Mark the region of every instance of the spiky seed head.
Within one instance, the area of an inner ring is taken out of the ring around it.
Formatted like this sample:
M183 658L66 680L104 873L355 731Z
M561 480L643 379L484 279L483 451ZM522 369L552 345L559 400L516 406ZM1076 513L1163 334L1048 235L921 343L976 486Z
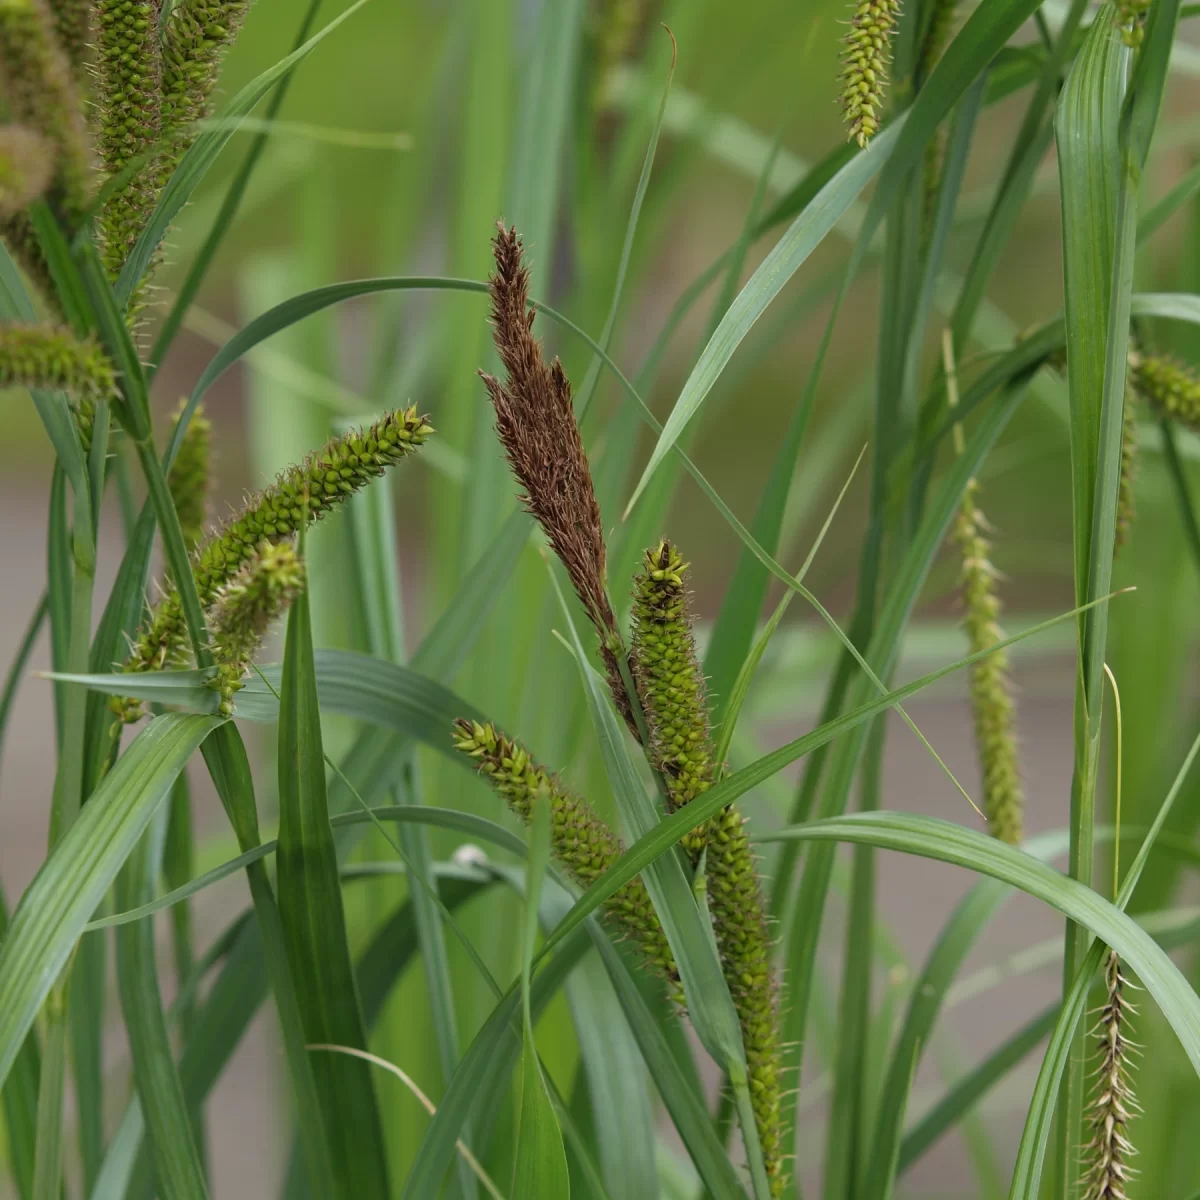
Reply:
M14 118L49 140L57 149L56 180L46 196L59 217L71 228L88 205L94 182L91 150L82 100L71 65L57 38L54 21L45 0L0 0L0 89Z
M992 836L1011 845L1019 844L1022 838L1024 797L1018 764L1014 711L1006 652L999 649L970 666L969 687L977 749L980 759L985 813ZM996 573L990 561L990 545L984 533L985 524L976 503L977 485L972 479L968 484L954 527L954 536L962 556L961 589L965 626L972 654L986 650L1004 639L998 623L1000 604L995 585Z
M19 125L0 126L0 218L9 218L23 209L47 190L53 178L57 153L55 145L47 138L28 127Z
M479 770L515 814L528 824L531 818L534 797L541 793L549 798L551 813L551 848L554 856L580 885L587 888L609 870L625 849L617 836L585 802L568 791L520 745L499 733L492 724L459 719L455 723L453 733L455 748L475 761ZM637 945L650 966L666 980L676 1002L683 1003L676 964L649 895L639 877L623 885L603 906L606 916Z
M211 440L212 426L200 405L194 412L189 422L168 477L168 486L180 523L185 544L190 554L202 540L208 511L208 498L211 485ZM180 404L172 427L176 427L187 403L186 397Z
M48 324L0 324L0 387L27 387L66 392L72 400L81 442L86 453L90 447L96 402L116 393L116 373L109 358L94 338L79 339L68 329Z
M654 764L662 775L671 808L679 809L711 787L714 776L705 684L697 659L685 581L687 566L676 548L665 539L646 551L633 585L631 661L650 736L650 750ZM703 824L686 837L683 844L695 860L704 846L705 832Z
M302 462L283 471L272 485L249 499L242 510L216 530L197 549L193 557L193 572L202 606L210 605L218 592L256 552L262 542L277 543L290 539L303 524L315 522L421 446L434 429L414 407L387 413L367 429L338 436ZM186 660L188 633L178 590L171 584L143 625L123 669L127 671L153 670ZM136 721L142 712L138 702L115 697L109 704L124 722Z
M1121 463L1116 520L1114 555L1126 544L1136 512L1135 484L1137 469L1137 453L1138 449L1136 401L1138 393L1131 384L1126 389L1124 405L1121 451Z
M857 0L842 56L841 101L849 138L856 141L860 147L865 147L881 126L883 98L887 83L891 40L900 9L899 0Z
M212 685L220 694L219 712L226 717L233 716L233 698L243 685L243 679L269 627L290 605L304 585L305 577L304 567L293 541L274 543L264 541L233 577L218 589L208 613L212 650L217 669Z
M1130 377L1134 388L1159 414L1173 419L1193 429L1200 429L1200 379L1193 368L1169 356L1131 351L1129 355Z
M522 242L515 228L506 228L501 221L493 245L495 268L489 282L494 343L507 373L504 381L480 371L494 410L497 433L514 474L524 490L523 503L539 523L597 631L614 700L631 730L636 728L621 676L619 661L621 639L606 590L606 550L601 517L587 458L573 410L571 388L557 357L547 365L541 345L532 332L535 313L529 306L529 271L524 264Z

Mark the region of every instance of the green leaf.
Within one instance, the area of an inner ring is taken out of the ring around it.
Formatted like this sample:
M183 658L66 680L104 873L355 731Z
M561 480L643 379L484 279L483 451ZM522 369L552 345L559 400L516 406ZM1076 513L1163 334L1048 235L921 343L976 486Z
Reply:
M357 1L296 50L259 75L236 94L223 111L217 129L206 128L183 156L160 196L151 217L131 251L116 285L116 294L122 304L127 303L139 282L143 279L156 251L168 229L237 128L241 117L248 115L279 79L283 78L327 36L364 5L368 0Z
M521 992L523 1019L520 1098L512 1195L570 1197L570 1184L562 1134L543 1078L534 1036L530 1002L530 967L537 939L538 909L542 880L549 861L550 824L551 818L548 795L535 798L530 834L530 848L525 905L526 911L522 953Z
M300 593L289 614L280 704L279 751L280 828L277 855L279 911L306 1038L311 1043L342 1045L365 1051L368 1045L353 976L333 834L330 825L307 592ZM312 1068L328 1134L339 1194L384 1199L388 1194L386 1156L372 1073L367 1063L351 1056L321 1053L313 1059Z
M852 157L807 204L733 302L705 348L684 385L640 479L625 508L626 518L662 461L690 423L737 348L767 307L881 168L899 134L903 123L899 120L875 138L867 150Z
M210 717L171 715L155 718L138 736L55 847L22 898L0 950L0 1083L5 1079L41 1005L69 957L85 925L137 843L186 760L220 722Z

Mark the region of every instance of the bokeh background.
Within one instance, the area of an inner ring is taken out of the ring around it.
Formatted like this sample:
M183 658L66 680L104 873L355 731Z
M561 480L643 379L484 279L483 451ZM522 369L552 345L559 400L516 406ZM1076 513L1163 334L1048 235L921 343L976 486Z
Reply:
M633 192L671 52L661 20L674 31L679 55L662 140L631 258L611 351L660 415L668 412L730 285L719 275L684 316L654 370L645 357L687 289L741 234L750 213L767 209L843 138L835 96L842 3L592 0L425 0L373 0L326 40L298 71L238 220L154 385L162 423L220 343L249 318L301 289L368 274L485 276L494 219L528 209L535 183L549 207L531 246L536 292L597 336L604 323ZM401 470L394 493L407 640L414 647L512 506L512 489L488 443L491 417L474 370L490 361L484 301L479 295L415 291L346 305L276 337L216 384L207 401L219 451L214 517L326 437L342 418L412 401L432 415L442 449ZM1144 416L1134 534L1117 567L1118 582L1139 587L1113 608L1112 661L1125 701L1125 795L1132 822L1156 805L1195 727L1196 564L1189 557L1154 423ZM688 444L710 481L744 521L751 517L783 429L803 393L855 227L853 212L779 296L718 383ZM1012 630L1071 606L1070 494L1064 387L1043 371L981 479ZM879 298L874 264L867 264L842 310L797 468L779 558L797 566L869 436ZM43 585L51 451L25 394L0 393L5 468L0 478L0 661L11 659ZM259 1018L210 1106L216 1196L271 1195L287 1158L287 1101L269 1019ZM1072 635L1066 626L1015 653L1031 831L1065 826L1071 765ZM0 879L12 903L43 857L54 761L49 684L31 677L23 683L0 765ZM1062 308L1058 202L1052 151L988 295L964 369ZM766 657L736 754L775 744L812 724L835 653L828 636L797 601ZM917 1082L916 1112L951 1078L1055 996L1053 966L961 998ZM1024 1115L1036 1055L987 1101L974 1137L950 1136L901 1183L911 1196L975 1194L970 1162L1002 1181ZM969 878L946 867L882 858L878 905L898 955L917 965ZM680 481L665 524L694 565L695 606L703 623L717 614L740 544L687 479ZM947 279L963 267L1025 104L1019 94L983 114L949 253ZM1145 192L1156 199L1199 158L1200 54L1182 46ZM912 735L896 722L886 757L884 804L974 822L973 814ZM840 620L850 613L866 498L866 471L854 480L807 581ZM222 78L225 98L289 50L305 4L298 0L257 0ZM961 656L951 555L936 568L906 647L903 673L911 675ZM1200 209L1189 205L1150 242L1139 264L1139 290L1199 290ZM347 528L333 519L313 537L319 640L353 645L358 606L336 565ZM961 680L952 680L911 705L911 714L970 792L977 781ZM973 972L1062 932L1058 921L1025 899L1013 900L969 962ZM236 135L172 235L172 259L184 264L202 241L228 179L259 126ZM393 1056L437 1098L433 1051L411 1033L425 1018L418 970L395 997ZM556 723L488 680L488 659L512 634L498 616L457 686L507 718ZM578 21L559 63L569 80L548 112L530 99L529 61L547 26ZM229 856L232 847L219 806L195 772L203 866ZM245 902L235 878L198 901L200 939L212 936ZM825 1113L820 1051L804 1078L804 1144L819 1149ZM391 1095L398 1166L410 1156L424 1119L397 1086ZM1168 1044L1164 1086L1149 1097L1164 1146L1193 1110L1172 1103ZM103 596L120 560L121 522L115 503L104 519L97 595ZM593 448L620 414L621 393L603 375L586 433ZM554 613L538 600L531 671L553 654ZM829 915L824 1001L836 1000L840 902ZM586 349L544 329L578 386L590 363ZM754 819L768 826L786 806L790 777L750 806ZM1170 862L1151 875L1140 905L1160 907L1178 878ZM614 529L650 445L649 434L623 472L622 502L603 515ZM523 159L521 129L527 120L558 134ZM877 979L881 1004L909 978L899 958ZM1200 362L1200 349L1166 330L1143 331L1158 343ZM124 1078L124 1040L114 1027L110 1057L114 1081ZM779 231L748 244L743 282ZM464 1000L459 1020L467 1037L482 1014ZM1196 796L1179 807L1183 832L1196 824ZM374 899L351 907L367 930ZM49 647L38 644L33 666L48 668ZM180 277L174 266L161 277L168 292ZM1200 443L1180 440L1189 465ZM322 22L345 6L325 0ZM331 722L331 744L349 734Z

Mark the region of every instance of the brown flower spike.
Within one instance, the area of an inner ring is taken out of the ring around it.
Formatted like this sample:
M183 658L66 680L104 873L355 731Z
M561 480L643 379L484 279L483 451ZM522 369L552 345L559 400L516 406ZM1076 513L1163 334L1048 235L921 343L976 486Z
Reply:
M606 589L606 555L601 516L584 447L574 415L570 384L557 357L547 365L541 345L531 332L535 315L529 304L529 273L523 262L523 247L517 231L500 222L493 246L496 268L489 285L494 342L506 372L505 382L480 371L495 411L496 430L512 469L524 489L523 503L541 526L596 629L613 696L628 726L635 728L631 707L621 678L618 655L622 644Z

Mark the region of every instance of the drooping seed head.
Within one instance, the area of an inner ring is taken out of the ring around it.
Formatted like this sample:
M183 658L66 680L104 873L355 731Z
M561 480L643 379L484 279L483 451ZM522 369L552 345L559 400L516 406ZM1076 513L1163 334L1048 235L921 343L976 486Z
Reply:
M497 731L493 725L460 719L454 724L454 747L475 761L479 771L522 821L530 822L534 797L541 793L549 798L551 813L551 847L554 857L583 888L590 886L613 866L624 850L620 839L585 802L562 787L558 780L532 758L526 749ZM636 944L652 969L666 980L676 1001L682 1003L677 966L642 879L636 878L623 885L603 906L607 918Z
M0 127L0 219L10 218L47 190L53 179L57 150L50 140L26 126L9 125Z
M0 90L13 118L43 136L56 147L57 159L54 183L46 195L54 211L70 228L87 206L94 183L91 149L81 96L70 63L58 39L53 18L44 0L0 0Z
M233 697L242 688L244 677L271 624L288 608L304 585L305 568L291 540L274 544L264 541L232 578L218 589L208 613L212 652L218 670L211 684L220 694L219 712L226 717L233 716Z
M481 371L495 414L496 430L512 470L524 490L523 503L538 522L565 569L598 634L610 685L618 707L631 729L635 724L619 671L620 638L606 589L606 551L601 518L588 461L574 414L570 384L557 357L547 365L541 345L531 332L535 315L529 304L529 273L523 262L523 246L516 231L501 224L493 245L496 268L489 282L494 343L507 373L504 382Z
M208 498L211 485L211 423L205 415L202 404L195 410L187 427L168 477L168 486L178 516L185 544L190 554L202 540L208 513ZM187 402L185 398L181 403L173 425L177 425Z
M301 463L284 470L272 485L250 498L240 513L228 520L198 547L193 557L193 573L202 606L211 605L220 587L229 582L265 541L274 544L288 540L306 523L315 522L420 447L433 430L427 419L413 407L387 413L367 429L338 436ZM188 634L178 590L171 584L143 625L123 669L129 671L155 670L186 661ZM142 712L139 702L115 697L110 706L125 722L136 721Z
M1006 653L1000 649L970 665L969 685L977 749L980 759L985 812L991 835L1013 846L1022 840L1024 799L1018 764L1014 712ZM964 622L972 654L994 646L1004 638L998 624L1000 605L995 586L996 573L989 559L990 547L984 532L984 522L975 502L977 487L973 480L968 485L953 532L962 556L961 586L964 609Z
M883 98L888 80L891 38L900 10L899 0L857 0L842 56L841 101L849 138L864 148L881 127Z
M1130 378L1135 389L1159 414L1174 419L1193 429L1200 429L1200 379L1193 368L1169 356L1131 351L1129 355Z

